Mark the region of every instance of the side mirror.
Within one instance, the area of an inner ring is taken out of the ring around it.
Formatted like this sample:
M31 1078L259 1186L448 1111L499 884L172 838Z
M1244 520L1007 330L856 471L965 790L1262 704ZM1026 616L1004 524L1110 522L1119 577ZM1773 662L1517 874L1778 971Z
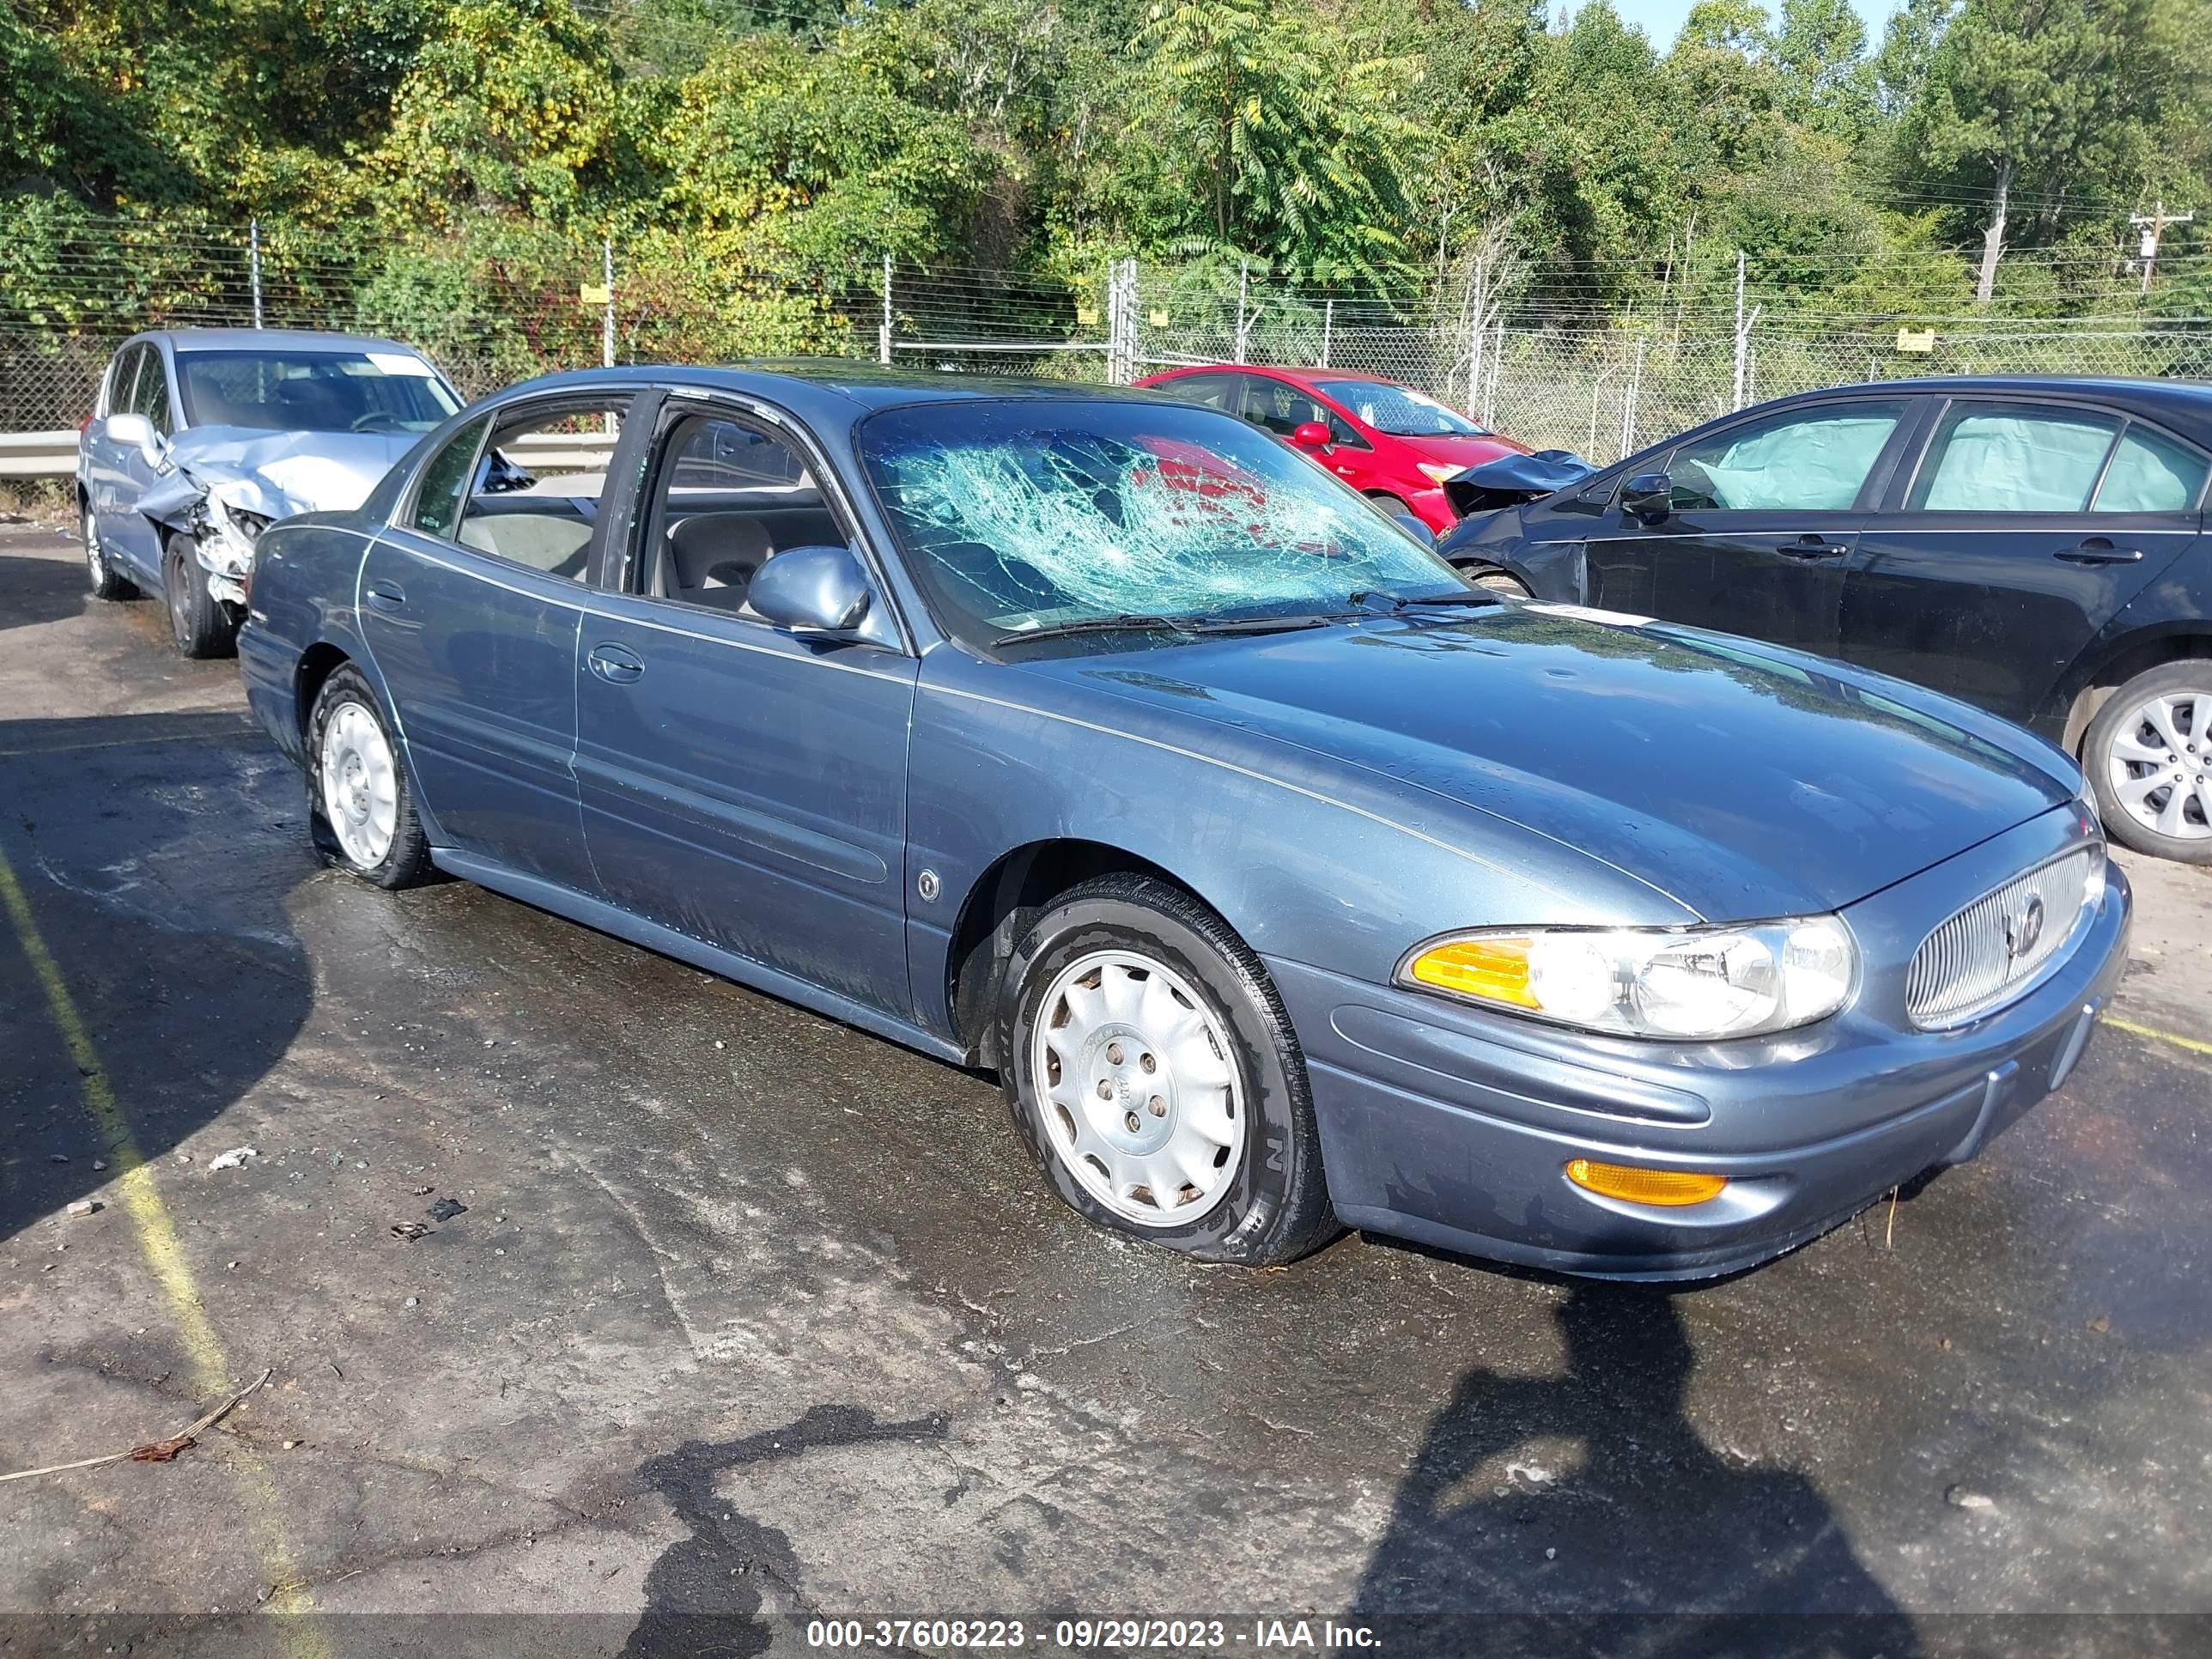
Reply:
M867 613L872 592L859 559L848 547L817 545L792 549L769 558L752 577L745 599L751 609L769 623L796 633L842 635L858 628Z
M1433 549L1438 543L1437 534L1425 522L1401 506L1393 505L1384 508L1386 515L1401 529L1425 546Z
M1666 472L1641 474L1629 479L1623 487L1620 500L1622 509L1645 526L1656 525L1671 515L1672 479Z
M135 412L108 416L106 423L106 435L112 441L140 450L150 462L158 461L166 453L167 446L148 417Z
M1333 441L1329 428L1324 422L1308 421L1297 425L1290 435L1293 446L1304 450L1318 450L1327 448Z

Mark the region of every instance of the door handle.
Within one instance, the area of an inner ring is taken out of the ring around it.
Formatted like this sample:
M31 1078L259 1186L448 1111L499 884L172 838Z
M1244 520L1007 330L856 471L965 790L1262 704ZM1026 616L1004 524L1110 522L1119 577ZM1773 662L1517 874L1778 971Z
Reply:
M1784 556L1801 561L1817 561L1846 556L1850 550L1848 544L1830 543L1808 536L1795 542L1782 544L1777 550Z
M404 591L396 584L386 580L379 580L368 585L363 596L369 605L384 611L398 611L405 606Z
M587 654L587 665L592 674L609 684L623 684L636 682L644 673L644 663L635 653L618 644L604 643L593 647Z
M2075 548L2057 550L2052 556L2063 561L2087 565L2140 562L2145 556L2140 549L2117 549L2107 538L2090 537Z

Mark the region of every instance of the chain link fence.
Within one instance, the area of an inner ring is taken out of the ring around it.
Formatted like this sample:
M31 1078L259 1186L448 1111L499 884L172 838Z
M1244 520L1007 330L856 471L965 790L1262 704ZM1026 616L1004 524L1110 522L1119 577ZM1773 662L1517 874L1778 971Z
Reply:
M88 237L30 270L0 252L0 433L52 431L76 425L91 410L99 378L119 340L144 327L265 325L393 334L422 349L471 397L540 372L614 362L714 362L789 353L854 356L924 369L1082 381L1127 380L1174 365L1209 362L1325 366L1385 376L1425 390L1534 447L1570 448L1601 465L1736 405L1782 394L1845 383L1929 374L2027 373L2212 378L2212 319L1956 319L1901 335L1896 319L1840 318L1763 301L1739 337L1734 317L1707 308L1665 324L1547 307L1533 297L1475 331L1417 286L1398 295L1323 295L1274 287L1236 264L1114 265L1047 275L894 266L801 281L763 276L703 292L696 270L655 260L653 248L535 240L523 257L460 267L435 250L275 240L202 225L160 235Z

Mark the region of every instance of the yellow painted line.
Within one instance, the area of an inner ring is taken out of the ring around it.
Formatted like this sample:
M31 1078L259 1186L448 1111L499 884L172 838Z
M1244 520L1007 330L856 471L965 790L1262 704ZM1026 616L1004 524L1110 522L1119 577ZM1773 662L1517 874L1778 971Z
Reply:
M192 1369L195 1392L205 1395L229 1390L235 1375L206 1312L173 1223L73 998L5 853L0 851L0 902L46 996L49 1012L79 1073L82 1099L106 1146L123 1210L131 1221L139 1249L162 1293ZM313 1607L284 1539L277 1495L265 1465L247 1443L234 1438L228 1443L246 1478L255 1528L261 1535L261 1559L272 1585L268 1606L283 1620L290 1650L297 1659L330 1659L322 1632L307 1617Z
M2175 1046L2194 1054L2212 1056L2212 1042L2191 1037L2116 1017L2108 1013L2102 1016L2102 1023L2133 1036Z

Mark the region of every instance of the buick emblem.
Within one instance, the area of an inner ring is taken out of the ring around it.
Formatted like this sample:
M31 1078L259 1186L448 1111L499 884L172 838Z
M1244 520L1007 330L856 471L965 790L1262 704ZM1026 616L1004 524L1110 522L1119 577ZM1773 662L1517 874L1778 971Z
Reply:
M2045 908L2040 896L2031 896L2023 909L2016 915L2008 915L2003 919L2004 941L2008 960L2016 963L2031 953L2039 938L2045 923Z

